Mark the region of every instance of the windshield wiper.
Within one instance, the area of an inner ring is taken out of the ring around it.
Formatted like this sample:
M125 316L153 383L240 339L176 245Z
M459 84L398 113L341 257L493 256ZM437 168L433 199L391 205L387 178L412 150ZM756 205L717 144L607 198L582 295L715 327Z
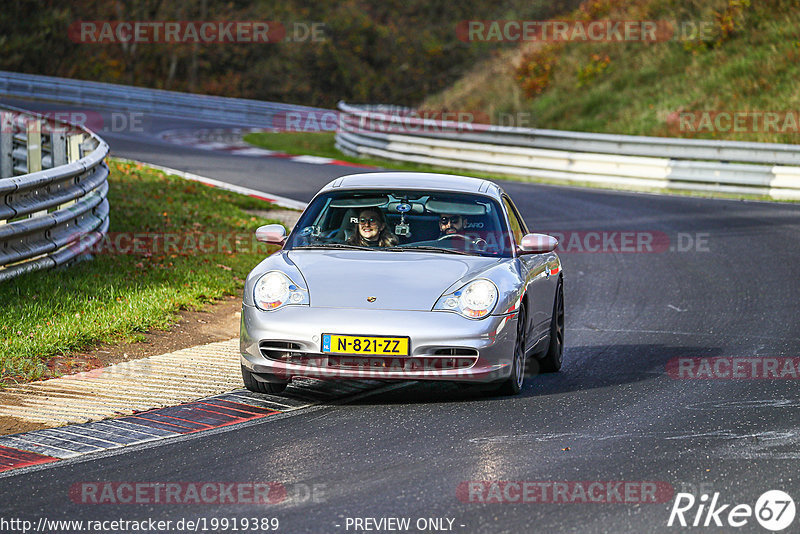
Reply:
M396 249L406 251L412 250L419 251L423 251L443 253L449 254L470 255L469 253L463 251L452 249L448 249L430 246L408 246L406 247L394 247L389 250L393 250Z
M303 245L293 247L293 249L346 249L359 250L382 251L398 252L413 251L422 251L442 253L447 254L470 255L469 253L462 251L451 249L447 249L430 246L411 246L401 247L397 246L391 247L368 247L348 244L334 243L326 244Z
M293 247L293 249L309 249L320 248L324 249L333 248L343 249L366 250L374 250L374 247L367 247L348 244L334 243L328 243L326 244L302 245Z

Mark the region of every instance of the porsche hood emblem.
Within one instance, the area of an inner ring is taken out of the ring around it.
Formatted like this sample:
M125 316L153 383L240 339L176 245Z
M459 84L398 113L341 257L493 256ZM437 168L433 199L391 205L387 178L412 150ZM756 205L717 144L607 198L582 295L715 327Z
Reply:
M376 297L372 296L368 297L367 296L367 301L371 303L376 301Z

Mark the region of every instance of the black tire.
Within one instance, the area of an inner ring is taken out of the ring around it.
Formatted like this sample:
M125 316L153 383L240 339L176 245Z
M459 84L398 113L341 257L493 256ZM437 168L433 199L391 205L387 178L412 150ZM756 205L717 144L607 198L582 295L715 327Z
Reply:
M547 351L539 363L542 372L557 372L561 369L563 357L564 341L564 308L563 285L563 279L559 279L554 300L554 304L553 315L551 319L550 340Z
M525 331L526 313L524 305L518 313L517 330L514 351L512 358L512 366L511 375L497 387L496 393L502 395L516 395L521 391L525 376L525 371L526 357L524 348L526 335Z
M252 372L243 365L242 364L241 369L244 385L249 391L266 394L277 394L282 393L286 388L289 382L279 382L275 383L258 381Z

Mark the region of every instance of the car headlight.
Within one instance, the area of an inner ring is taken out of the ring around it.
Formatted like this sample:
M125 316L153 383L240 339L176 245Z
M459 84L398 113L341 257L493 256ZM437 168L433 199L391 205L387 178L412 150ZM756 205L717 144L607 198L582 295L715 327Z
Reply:
M309 305L308 291L294 283L287 275L279 271L271 271L261 276L254 286L254 299L256 306L260 309L268 311L275 310L287 305Z
M477 279L467 284L455 292L443 295L439 299L434 307L435 311L450 311L459 313L467 318L478 319L488 316L494 308L498 299L498 291L496 287L491 281L484 279Z

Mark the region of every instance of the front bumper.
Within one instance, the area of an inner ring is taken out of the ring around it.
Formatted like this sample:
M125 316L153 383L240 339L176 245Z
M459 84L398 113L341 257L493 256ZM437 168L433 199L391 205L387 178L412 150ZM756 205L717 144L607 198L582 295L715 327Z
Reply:
M398 311L363 309L314 308L306 306L290 306L276 311L266 312L244 304L242 311L240 343L242 365L255 374L272 381L303 377L327 379L436 380L486 383L503 380L510 375L516 331L516 315L493 316L480 320L471 320L451 312ZM410 356L392 359L369 356L346 356L323 354L321 349L322 333L367 336L408 336L410 340ZM266 350L279 344L292 345L287 351L296 356L284 360L275 358L275 350ZM451 367L448 358L455 363Z

